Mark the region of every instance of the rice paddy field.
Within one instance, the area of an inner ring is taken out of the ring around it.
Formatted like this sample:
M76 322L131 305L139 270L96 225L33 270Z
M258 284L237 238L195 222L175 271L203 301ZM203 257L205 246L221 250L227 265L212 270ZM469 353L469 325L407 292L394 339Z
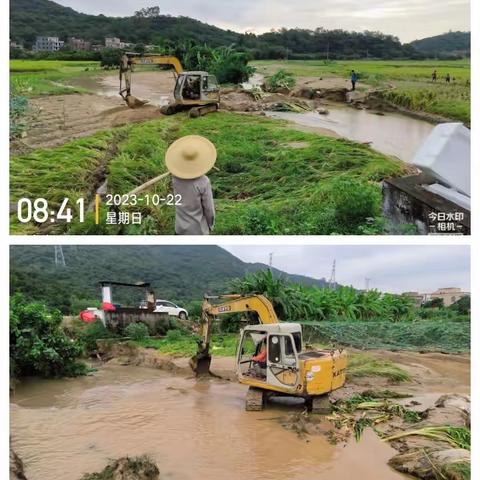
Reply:
M111 193L123 194L165 171L164 154L170 143L177 138L191 134L205 135L216 145L218 152L216 168L209 173L218 212L214 234L307 234L368 233L381 229L381 180L387 177L400 175L406 167L401 162L384 156L363 145L346 140L327 137L292 129L286 122L224 112L193 120L182 114L109 130L53 148L35 150L30 153L12 157L10 174L12 203L23 197L47 197L52 207L58 207L64 198L85 198L88 203L93 197L97 186L106 180ZM87 213L84 223L57 225L47 233L94 234L174 234L174 208L169 206L150 207L142 206L141 210L146 219L142 226L114 227L93 224L93 212ZM16 212L12 214L11 233L45 233L44 225L18 224ZM170 189L169 178L156 186L156 192L164 196ZM102 206L102 217L106 216L106 208Z
M338 77L349 78L351 69L355 69L359 76L359 87L365 86L369 88L385 89L384 98L396 105L410 110L436 114L461 121L469 126L470 120L470 63L468 59L451 61L441 60L394 60L390 61L370 60L336 61L309 60L267 61L255 61L251 64L261 73L268 76L281 69L291 72L297 77L312 77L317 78ZM437 73L437 82L432 84L431 75L435 69ZM448 73L452 81L446 85L445 78Z
M83 93L85 90L79 87L73 87L66 82L72 78L90 74L100 71L100 62L86 61L35 60L10 60L10 83L12 93L29 97L33 97L43 95L55 95L73 93Z

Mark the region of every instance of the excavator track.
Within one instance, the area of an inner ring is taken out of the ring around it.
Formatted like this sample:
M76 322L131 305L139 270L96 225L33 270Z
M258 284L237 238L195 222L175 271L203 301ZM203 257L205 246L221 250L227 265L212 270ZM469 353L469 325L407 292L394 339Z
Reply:
M247 393L245 407L246 411L262 411L264 407L265 398L265 394L264 390L254 387L250 386Z
M208 105L196 107L191 108L189 114L190 118L197 118L208 114L214 112L218 110L218 105L216 104L212 104Z
M309 410L313 413L326 415L331 413L332 408L328 394L312 397L309 402Z

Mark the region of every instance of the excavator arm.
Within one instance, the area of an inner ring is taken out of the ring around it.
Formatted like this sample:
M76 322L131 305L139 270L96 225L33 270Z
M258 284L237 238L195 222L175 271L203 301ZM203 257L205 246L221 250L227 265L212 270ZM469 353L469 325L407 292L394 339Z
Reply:
M190 363L191 367L197 375L204 375L209 373L211 358L209 351L213 322L217 316L224 314L244 312L253 312L257 314L259 323L264 324L270 324L279 323L278 319L271 303L264 295L222 295L220 296L205 296L202 306L201 327L200 333L201 339L198 343L198 347L197 354L191 358ZM219 298L224 302L211 304L211 300L218 300Z
M181 74L183 70L181 63L177 57L153 54L125 53L120 60L119 71L120 89L119 93L126 102L128 106L134 108L140 101L131 95L131 77L133 69L133 65L171 65L177 75Z

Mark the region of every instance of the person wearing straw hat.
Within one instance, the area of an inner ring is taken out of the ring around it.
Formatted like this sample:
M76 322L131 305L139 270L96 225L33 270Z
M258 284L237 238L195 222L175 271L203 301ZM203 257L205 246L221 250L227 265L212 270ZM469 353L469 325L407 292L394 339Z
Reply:
M180 235L208 235L214 227L215 215L214 201L210 181L206 175L215 164L217 155L215 146L206 138L198 135L189 135L176 140L167 150L165 160L167 168L172 175L172 183L174 194L180 196L180 204L176 206L175 234Z

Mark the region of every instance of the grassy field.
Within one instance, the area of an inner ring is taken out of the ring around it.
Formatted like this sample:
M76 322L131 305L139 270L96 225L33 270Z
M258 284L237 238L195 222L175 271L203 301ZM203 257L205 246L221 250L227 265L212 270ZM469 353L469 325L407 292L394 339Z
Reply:
M28 97L33 97L41 95L56 95L74 93L84 93L86 90L82 88L69 86L66 82L70 79L100 71L100 62L84 61L35 60L10 60L10 81L12 93L18 95L22 95Z
M458 322L439 320L424 320L416 322L317 322L304 324L304 334L306 340L313 341L332 342L361 349L379 349L425 351L438 351L452 353L468 352L470 348L470 321Z
M301 61L297 60L283 61L272 61L254 61L252 63L260 74L269 75L280 69L284 69L299 77L342 77L349 80L349 74L352 69L356 70L359 75L359 88L364 84L370 87L387 88L394 86L395 90L388 90L385 94L386 99L396 105L412 110L436 114L470 123L470 64L469 60L439 61L430 60L426 61L399 60L391 61L357 60L351 61ZM437 69L438 80L436 84L431 83L431 73ZM446 84L444 78L448 72L452 79L451 84Z
M329 76L342 76L349 79L352 68L359 73L360 81L371 83L378 81L403 80L418 80L430 82L432 70L437 70L439 81L448 73L459 82L464 82L470 79L470 62L466 60L456 60L452 61L436 60L343 60L334 61L314 60L289 60L285 61L273 60L261 60L250 62L255 67L259 73L270 74L281 68L289 71L298 76L310 76L314 77Z
M46 197L52 206L57 206L65 196L75 200L79 197L91 198L95 169L108 157L107 177L110 193L124 193L165 171L164 154L171 141L184 135L197 134L206 136L218 147L217 169L210 172L217 212L216 234L300 234L369 233L378 231L377 220L381 223L381 196L380 181L384 178L401 174L404 168L400 162L387 158L365 146L352 142L293 130L285 123L263 118L230 113L219 113L192 121L183 114L108 131L52 149L39 150L11 158L11 201L15 202L22 197ZM59 226L57 232L76 234L125 233L173 234L174 207L140 207L147 219L140 228L131 226L123 229L93 225L93 214L88 214L85 223L72 226ZM12 233L33 233L38 229L18 224L15 213L11 221ZM167 180L155 188L158 193L165 194L171 186Z

